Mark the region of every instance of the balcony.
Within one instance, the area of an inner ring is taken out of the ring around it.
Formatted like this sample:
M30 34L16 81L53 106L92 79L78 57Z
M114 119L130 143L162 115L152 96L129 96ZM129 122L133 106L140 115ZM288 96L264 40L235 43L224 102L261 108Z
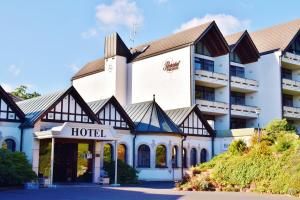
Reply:
M296 107L283 106L283 116L287 118L294 119L300 119L300 108Z
M231 115L236 117L253 118L257 118L256 109L258 108L253 106L239 105L233 105L235 104L231 105Z
M283 54L282 59L282 63L284 67L291 69L300 69L300 55L297 55L289 52L285 52L287 53Z
M284 91L289 94L300 94L300 82L298 81L296 81L288 79L283 78L282 81L282 85L283 91Z
M195 73L195 78L196 82L201 83L201 85L214 88L217 88L226 86L228 83L228 79L227 75L220 73L208 71L202 70L196 70Z
M256 92L258 89L259 84L258 83L256 80L254 80L232 76L231 79L231 87L233 91L242 92Z
M206 100L196 99L196 105L197 103L199 108L203 113L210 114L219 115L223 115L228 114L228 111L229 107L227 103L222 102L210 101Z

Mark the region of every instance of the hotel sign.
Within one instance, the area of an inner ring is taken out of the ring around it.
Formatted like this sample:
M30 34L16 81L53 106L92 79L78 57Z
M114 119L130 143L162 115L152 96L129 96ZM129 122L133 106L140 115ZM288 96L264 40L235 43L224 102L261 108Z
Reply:
M180 61L174 61L171 59L169 59L165 61L163 70L169 72L173 72L171 71L177 70L179 69Z
M54 127L51 129L46 131L36 132L35 134L38 139L49 138L63 138L78 139L82 139L103 140L117 140L116 132L112 126L96 124L80 123L65 122L62 126Z

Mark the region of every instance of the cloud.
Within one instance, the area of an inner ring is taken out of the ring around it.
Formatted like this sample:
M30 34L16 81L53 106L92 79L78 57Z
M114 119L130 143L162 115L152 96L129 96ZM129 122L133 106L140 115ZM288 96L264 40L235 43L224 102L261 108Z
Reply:
M21 69L19 68L15 65L10 65L8 69L8 71L14 75L14 76L18 76L21 72Z
M1 85L6 92L12 92L14 90L12 85L11 85L7 83L2 83Z
M132 28L134 24L141 26L143 23L144 18L142 14L141 10L137 5L135 1L129 0L114 0L111 4L107 4L103 3L96 6L96 15L95 13L97 24L98 26L89 30L85 32L81 33L81 36L86 39L98 36L100 31L109 31L114 30L120 27Z
M99 35L98 30L96 28L92 28L88 30L89 31L83 32L81 34L82 38L87 39L91 38L96 37Z
M243 30L249 28L250 22L252 21L248 20L241 20L231 15L223 14L208 14L201 18L194 18L189 21L184 23L177 29L173 32L178 32L186 29L194 27L201 24L215 20L215 21L223 34L226 35Z
M74 73L78 71L79 71L80 67L79 67L75 64L71 64L67 66L69 67L68 68Z

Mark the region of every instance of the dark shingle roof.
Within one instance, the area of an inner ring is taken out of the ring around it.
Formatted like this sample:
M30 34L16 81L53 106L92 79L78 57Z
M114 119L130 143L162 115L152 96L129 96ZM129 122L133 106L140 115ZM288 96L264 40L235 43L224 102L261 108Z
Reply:
M140 132L144 132L149 133L147 132L168 133L183 133L180 129L168 116L160 107L154 100L153 101L143 102L129 105L125 107L125 110L135 124L135 131Z

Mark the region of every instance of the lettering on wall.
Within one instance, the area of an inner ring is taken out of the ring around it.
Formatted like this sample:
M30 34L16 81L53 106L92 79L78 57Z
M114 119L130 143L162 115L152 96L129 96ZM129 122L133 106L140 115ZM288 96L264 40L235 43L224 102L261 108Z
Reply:
M97 129L81 128L72 128L72 136L83 137L87 137L100 138L104 138L107 136L103 133L105 132L101 129Z
M165 61L163 70L169 72L173 72L171 71L177 70L179 69L180 61L174 61L171 59L169 59Z

